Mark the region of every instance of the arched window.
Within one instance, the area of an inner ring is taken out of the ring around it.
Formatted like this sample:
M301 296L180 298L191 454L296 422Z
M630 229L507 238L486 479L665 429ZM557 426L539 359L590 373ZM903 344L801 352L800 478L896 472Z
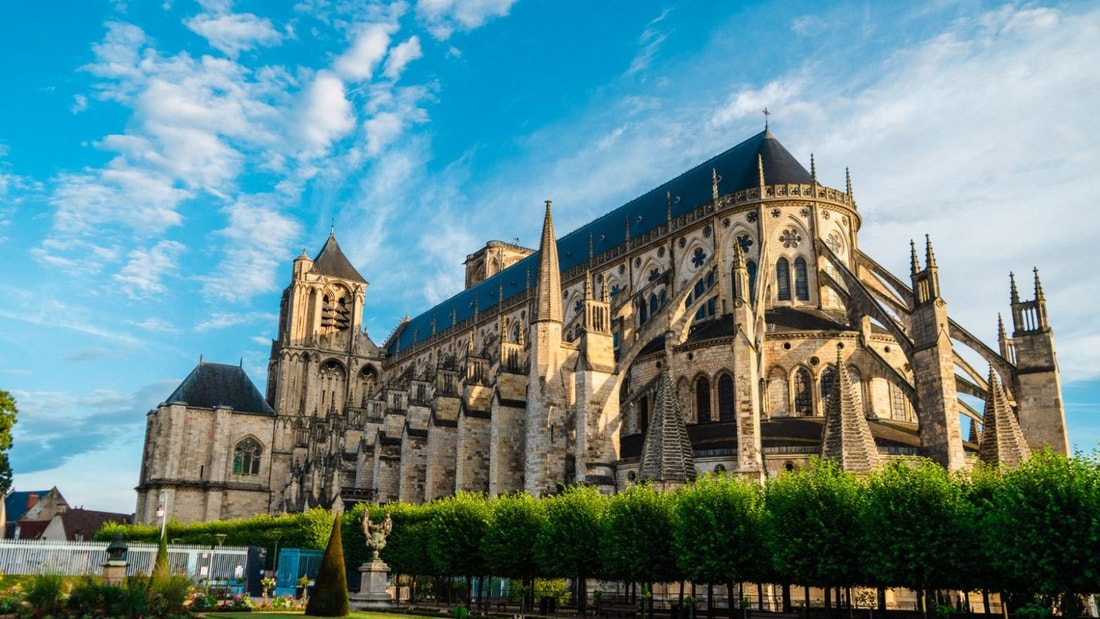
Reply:
M807 272L807 264L804 258L798 256L794 263L795 287L796 300L809 301L809 290Z
M735 421L734 384L732 377L728 374L724 374L719 378L718 385L718 403L719 409L718 413L720 421Z
M520 323L517 319L513 324L511 339L511 343L519 343L521 330Z
M233 456L233 473L240 475L259 475L260 457L262 453L262 448L255 440L250 437L238 443L234 449Z
M799 368L794 375L794 411L796 416L809 416L813 414L812 398L812 380L809 371L804 368Z
M776 270L776 274L778 293L778 300L783 301L791 301L790 274L790 270L789 263L786 258L781 258L777 261Z
M825 372L822 372L822 400L823 402L833 397L833 390L836 389L836 368L831 365L825 368Z
M647 306L646 302L644 298L638 300L639 310L639 325L643 325L647 322L648 318Z
M660 302L657 296L652 293L649 298L649 311L651 316L655 315L659 311L660 307Z
M705 423L711 421L710 406L710 388L709 381L705 376L701 376L696 380L695 389L696 417L699 423Z
M755 288L757 272L757 265L755 261L749 260L746 264L749 288L749 298L750 300L755 297Z

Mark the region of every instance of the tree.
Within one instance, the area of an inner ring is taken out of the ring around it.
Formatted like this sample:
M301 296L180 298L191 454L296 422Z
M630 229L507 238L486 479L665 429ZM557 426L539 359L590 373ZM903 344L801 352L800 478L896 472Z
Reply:
M490 505L489 524L482 543L483 553L490 572L496 575L522 581L524 589L524 610L531 606L535 578L539 575L534 546L531 542L546 523L545 503L526 493L497 496Z
M792 583L807 586L820 586L828 592L830 587L849 586L856 583L859 568L858 553L853 551L853 539L859 539L861 486L855 477L843 471L834 460L814 459L803 469L783 473L768 483L765 496L764 523L766 542L775 569Z
M484 575L486 565L481 552L482 541L488 528L489 508L487 500L482 496L461 491L436 503L429 523L427 543L429 553L436 565L436 573L444 575L461 575L465 577L467 593L466 604L469 610L474 576Z
M313 589L306 606L305 615L328 617L346 617L350 612L341 530L341 518L337 513L333 519L331 534L320 564Z
M582 616L586 613L586 582L588 578L599 576L602 564L599 552L600 538L603 532L602 522L607 510L608 500L595 489L588 487L569 487L562 494L545 499L547 517L546 526L542 528L536 539L536 553L541 571L550 576L576 579L578 587L577 604Z
M652 583L679 580L680 574L672 547L673 502L670 494L658 492L648 485L635 485L611 497L606 516L603 520L603 534L600 548L606 576L630 583L642 583L652 592Z
M674 550L683 573L694 582L732 586L736 582L757 581L767 573L760 522L762 517L763 495L759 485L752 481L739 478L707 476L680 490L675 499ZM733 613L732 603L728 612Z
M925 593L922 606L926 617L930 612L926 593L933 589L957 589L962 582L959 575L966 566L965 555L967 528L962 521L969 512L962 491L962 485L955 482L944 468L929 460L914 462L894 460L870 478L863 516L865 539L864 563L873 582L883 586L900 586Z
M10 490L12 482L12 471L10 465L8 453L12 445L12 431L17 419L17 410L15 398L6 391L0 390L0 496L4 495Z
M1003 473L1003 482L994 491L988 529L992 538L996 564L1006 577L1008 587L1011 592L1041 595L1049 601L1059 600L1064 614L1073 614L1076 595L1096 592L1100 581L1100 492L1100 472L1097 461L1083 456L1068 458L1054 454L1049 448L1033 455L1017 469Z

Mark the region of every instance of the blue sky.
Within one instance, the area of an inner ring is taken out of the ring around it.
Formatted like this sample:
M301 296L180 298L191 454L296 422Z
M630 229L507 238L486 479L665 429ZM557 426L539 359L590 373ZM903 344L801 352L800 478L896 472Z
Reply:
M423 0L383 3L348 0L112 2L5 3L0 10L0 190L0 388L13 392L21 408L12 455L16 489L59 487L74 506L132 512L146 412L163 400L200 359L242 364L262 391L281 293L294 255L318 252L332 225L346 253L369 281L364 322L375 342L383 342L405 313L414 315L462 288L464 257L492 238L536 245L544 199L554 199L555 226L563 234L761 130L767 105L774 134L807 166L813 152L821 182L841 189L849 166L863 222L860 248L897 273L906 274L909 239L932 235L950 313L984 341L995 342L997 312L1007 313L1009 270L1029 293L1032 267L1039 267L1058 347L1072 445L1091 452L1100 440L1100 326L1092 315L1100 299L1100 121L1100 6L1095 3L899 2L593 2L589 0Z

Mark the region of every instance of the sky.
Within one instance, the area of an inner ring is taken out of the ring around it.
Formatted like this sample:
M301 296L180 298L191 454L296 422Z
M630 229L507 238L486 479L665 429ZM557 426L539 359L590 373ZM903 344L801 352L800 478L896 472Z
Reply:
M73 506L119 512L134 511L145 418L202 359L242 365L263 393L281 291L289 282L293 257L320 251L330 231L368 282L364 323L375 343L383 343L404 315L415 315L462 289L464 258L494 238L536 247L546 198L553 200L556 230L566 233L762 130L767 106L772 132L807 168L812 152L822 184L843 189L847 167L863 220L860 248L897 274L907 274L910 239L932 238L949 312L970 331L995 346L997 314L1008 316L1009 271L1030 299L1033 267L1038 267L1056 340L1071 445L1091 454L1100 440L1100 247L1100 4L1091 2L776 2L528 0L291 1L60 0L2 3L0 17L0 387L15 395L20 410L10 457L19 491L58 487Z

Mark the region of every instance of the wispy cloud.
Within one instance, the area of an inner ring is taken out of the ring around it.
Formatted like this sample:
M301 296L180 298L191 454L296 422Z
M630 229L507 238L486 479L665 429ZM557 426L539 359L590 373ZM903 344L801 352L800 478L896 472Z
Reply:
M507 15L516 0L418 0L416 7L417 16L423 20L426 26L435 38L442 40L448 39L455 31L468 31L478 28L490 19Z
M222 251L223 257L212 274L202 277L204 296L213 301L239 301L276 288L274 277L276 267L286 262L291 256L290 247L299 234L299 223L265 203L262 196L248 196L226 208L228 225L218 233L223 240Z
M250 13L228 13L225 8L220 7L213 12L201 14L185 21L188 28L207 39L210 45L232 58L236 58L240 52L249 50L257 46L275 46L282 40L282 35L274 29L270 20Z
M650 21L640 38L641 48L630 64L626 74L633 75L643 72L650 66L651 61L667 38L666 34L659 30L658 25L666 19L671 9L665 9L659 16Z
M132 298L139 298L154 293L164 292L165 288L161 281L164 276L176 270L179 256L186 250L184 245L176 241L162 240L150 248L133 249L129 254L127 264L114 276L114 280L122 285L124 291Z

